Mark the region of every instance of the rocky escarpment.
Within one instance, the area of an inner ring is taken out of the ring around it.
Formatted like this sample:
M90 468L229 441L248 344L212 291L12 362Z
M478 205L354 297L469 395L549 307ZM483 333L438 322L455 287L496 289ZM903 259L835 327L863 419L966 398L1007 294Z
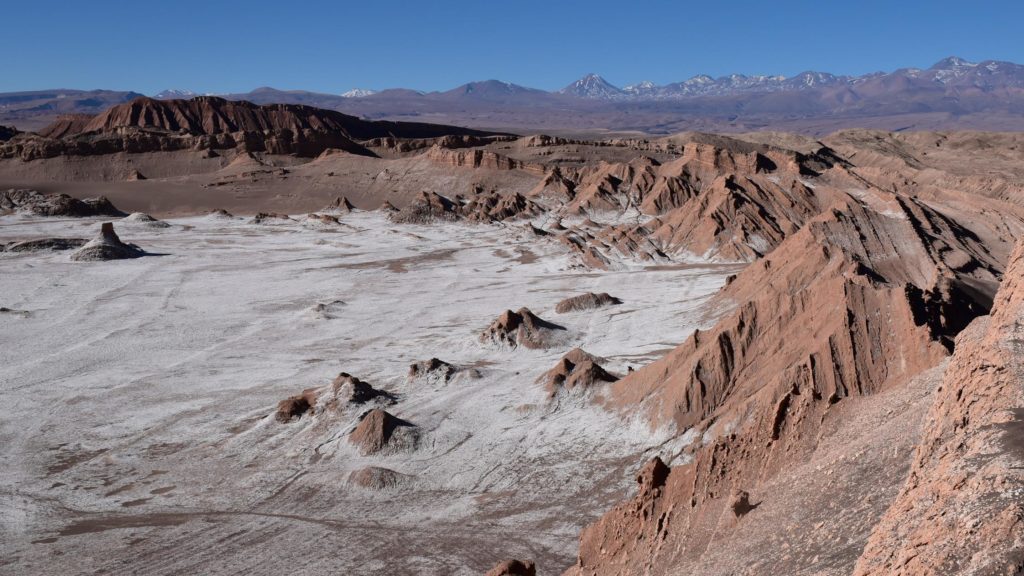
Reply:
M1020 243L1012 255L990 316L978 318L957 337L956 348L927 419L927 425L903 489L873 532L853 572L859 576L875 575L976 574L1016 574L1024 570L1024 440L1024 365L1020 360L1024 338L1024 243Z
M689 446L691 462L672 467L662 484L617 507L583 532L578 564L570 574L670 574L691 566L715 573L704 561L713 534L723 526L725 514L736 519L732 506L736 491L751 492L808 456L827 433L822 424L852 399L897 388L946 357L954 347L953 339L972 319L989 311L1007 245L982 245L974 233L916 199L872 188L837 201L780 242L779 247L746 269L725 289L720 299L739 304L711 330L698 332L669 355L610 386L619 406L643 407L655 423L695 430L698 441ZM852 559L846 559L846 574L852 569Z
M103 197L80 200L64 194L44 194L35 190L23 189L11 189L4 191L0 191L0 211L9 211L33 214L39 216L84 217L102 216L121 217L127 215L115 207L107 198Z
M447 135L466 136L486 136L490 133L450 126L403 122L369 121L337 112L299 105L274 104L262 106L247 102L205 96L186 100L162 100L140 98L115 106L88 120L82 117L65 117L34 135L25 134L12 138L0 146L0 158L20 158L26 161L65 155L78 156L99 155L120 152L132 153L183 150L239 149L243 151L315 157L330 148L370 157L376 154L357 142L377 138L439 138Z

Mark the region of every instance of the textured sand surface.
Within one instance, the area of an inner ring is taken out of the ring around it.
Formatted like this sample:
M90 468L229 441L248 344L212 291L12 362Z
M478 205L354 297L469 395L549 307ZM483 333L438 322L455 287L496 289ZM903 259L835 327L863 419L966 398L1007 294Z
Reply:
M100 573L115 574L230 573L479 574L504 557L532 557L548 573L572 564L578 531L629 490L636 463L674 447L644 421L625 422L587 399L568 395L551 402L537 378L575 345L606 359L605 368L619 375L656 357L711 320L705 302L739 266L722 264L647 268L625 264L615 271L576 270L563 245L526 235L521 226L444 224L432 226L395 225L376 212L343 216L341 226L313 229L298 222L270 226L204 216L172 221L169 229L118 221L117 233L155 255L124 262L71 262L66 252L0 255L0 305L21 313L0 313L0 384L5 404L0 425L0 572L12 574ZM344 370L399 398L387 411L417 426L417 448L363 457L347 440L361 407L280 424L274 417L277 402L311 387L323 387ZM524 306L568 328L550 349L504 349L479 343L477 336L502 310ZM92 237L101 221L45 219L0 217L0 242L45 236ZM459 366L474 366L481 377L437 382L406 379L409 364L435 356ZM608 292L624 300L619 306L554 315L557 301L587 291ZM350 473L370 465L397 471L398 486L376 491L346 482Z

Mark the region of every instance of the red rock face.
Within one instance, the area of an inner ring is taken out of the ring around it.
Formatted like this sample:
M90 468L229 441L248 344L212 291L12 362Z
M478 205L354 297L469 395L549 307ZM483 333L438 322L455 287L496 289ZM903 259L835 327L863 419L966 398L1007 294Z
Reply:
M1024 570L1024 389L1024 368L1019 361L1024 334L1024 243L1020 243L1012 256L990 316L977 319L957 337L956 349L928 417L924 435L901 493L873 532L853 573L858 575L995 574L1016 574Z
M669 355L611 385L611 395L627 412L643 406L656 424L696 429L700 440L691 446L692 462L674 467L659 490L643 489L636 498L617 507L582 533L579 560L571 574L670 574L679 567L701 565L716 530L722 529L723 513L735 519L755 513L749 492L807 457L827 431L822 426L846 401L896 388L942 360L952 348L952 338L974 318L987 312L1003 265L989 251L925 203L872 190L873 198L835 204L784 238L776 249L741 273L719 296L741 304L709 331L699 332ZM871 203L888 206L884 211L868 208Z

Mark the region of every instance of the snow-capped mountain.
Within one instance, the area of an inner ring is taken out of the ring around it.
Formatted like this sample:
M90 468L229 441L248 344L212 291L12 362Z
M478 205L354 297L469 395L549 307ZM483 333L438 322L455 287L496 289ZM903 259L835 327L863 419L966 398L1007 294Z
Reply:
M611 84L600 76L592 73L585 76L560 90L559 93L583 98L594 99L605 99L605 100L621 98L625 93L623 90Z
M167 89L157 93L153 97L157 99L188 99L199 95L200 94L187 89Z
M354 88L341 94L342 97L347 98L361 98L373 95L377 93L376 91L367 89Z

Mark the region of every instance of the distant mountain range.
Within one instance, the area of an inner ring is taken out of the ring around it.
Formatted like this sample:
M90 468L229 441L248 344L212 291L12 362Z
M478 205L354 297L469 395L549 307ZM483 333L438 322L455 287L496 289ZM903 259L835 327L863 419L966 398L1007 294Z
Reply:
M704 75L665 85L641 82L619 88L596 74L588 74L555 93L495 80L471 82L447 91L423 92L406 89L369 90L357 88L339 95L264 87L245 93L220 95L231 100L248 100L259 104L278 103L303 104L376 119L411 120L531 132L636 131L657 134L686 130L737 131L772 129L819 134L846 127L866 127L892 130L939 129L1024 130L1024 65L999 61L971 62L951 56L926 69L909 68L850 77L809 70L791 77L730 75L716 78ZM135 92L52 90L0 94L0 124L12 124L26 131L40 127L61 113L95 114L108 107L141 96ZM190 90L172 89L153 95L163 99L189 98L198 94Z

